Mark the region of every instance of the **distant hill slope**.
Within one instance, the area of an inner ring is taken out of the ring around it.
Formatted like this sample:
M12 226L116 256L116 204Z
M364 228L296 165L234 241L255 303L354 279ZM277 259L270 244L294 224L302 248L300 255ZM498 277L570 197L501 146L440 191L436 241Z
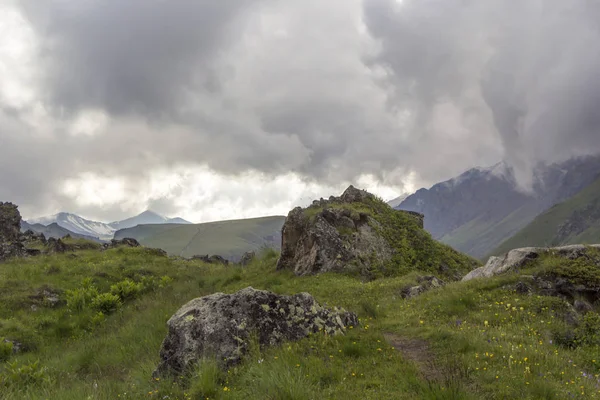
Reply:
M563 202L554 206L534 219L531 223L512 237L504 242L491 253L494 255L504 254L514 248L533 246L554 246L583 243L600 243L600 176L596 181L574 196Z
M120 221L116 221L109 224L109 226L117 230L129 228L134 227L138 225L159 224L190 224L192 223L180 218L168 218L149 210L148 210L136 216Z
M163 224L141 225L131 228L120 230L115 233L115 239L121 239L127 237L136 238L143 246L160 248L172 255L190 257L195 255L218 254L230 260L236 261L247 251L255 250L265 246L279 249L281 244L281 229L285 220L284 216L272 216L259 218L224 221L196 224Z
M436 239L472 256L482 258L491 252L503 242L517 233L542 212L576 194L594 181L600 172L600 156L573 159L563 163L537 168L534 175L534 185L531 193L525 193L516 189L511 169L502 163L490 168L476 168L448 181L439 183L428 189L421 189L404 200L397 208L402 210L415 211L425 215L425 227Z
M77 238L89 240L101 243L102 242L99 238L75 233L67 229L59 226L56 222L46 226L41 224L30 224L25 221L21 221L21 231L24 232L28 230L38 233L42 233L47 238L62 238L68 235L74 238Z

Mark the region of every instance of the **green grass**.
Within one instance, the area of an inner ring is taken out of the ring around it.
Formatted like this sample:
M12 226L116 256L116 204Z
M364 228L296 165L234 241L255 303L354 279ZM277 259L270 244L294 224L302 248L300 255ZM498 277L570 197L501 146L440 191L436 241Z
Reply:
M143 245L148 247L161 248L170 254L185 257L190 257L195 255L218 254L224 257L236 259L240 258L245 252L258 249L265 246L272 247L280 246L278 233L281 229L286 218L282 216L214 222L209 223L184 225L176 224L142 225L118 231L115 235L117 239L128 237L135 238ZM272 235L276 235L275 241L267 238Z
M555 206L538 216L528 225L500 245L492 251L493 255L503 254L515 248L534 246L547 247L581 243L594 244L600 242L600 178L571 198ZM577 216L581 218L579 229L565 237L558 235L560 226L566 222L572 221Z
M325 207L333 209L348 209L351 213L351 218L356 221L360 219L360 214L367 214L374 222L369 222L372 228L384 238L393 252L391 260L383 262L379 260L376 254L372 255L371 259L364 263L367 267L361 266L355 272L369 279L380 277L404 275L412 271L417 270L439 275L451 280L456 280L458 275L462 276L478 265L478 261L460 253L448 246L433 240L430 234L420 227L420 222L415 216L403 211L394 210L384 201L373 196L360 202L349 203L335 202L328 203ZM314 218L323 211L323 207L318 204L304 209L304 214L309 220ZM337 230L341 236L349 236L352 230L347 228L342 228Z
M0 266L0 336L23 343L26 351L0 362L0 399L145 399L291 399L533 399L600 398L600 342L592 335L600 329L595 312L579 327L568 326L562 318L567 306L558 298L519 294L507 287L524 278L517 274L467 282L456 282L409 300L401 299L401 289L415 282L419 272L365 282L350 276L331 274L296 278L290 271L276 271L277 253L269 250L245 268L204 265L200 262L155 256L142 248L119 248L102 252L90 251L13 260ZM151 378L161 344L167 332L166 321L178 308L191 299L218 291L233 292L248 286L284 294L308 291L320 302L358 312L361 324L352 328L346 336L330 337L318 333L302 341L266 349L253 348L242 364L220 372L210 360L203 360L195 371L174 381ZM64 299L68 291L93 287L100 293L113 293L123 302L121 307L100 317L97 311L86 306L73 311L64 302L52 309L29 297L43 286L59 291ZM401 338L425 340L429 345L426 361L417 362L391 346L383 336L389 332ZM528 275L553 271L561 264L551 257L543 257L520 274ZM153 278L162 283L140 291L132 287ZM578 270L578 277L586 277L596 264L583 264ZM576 337L571 343L560 338Z

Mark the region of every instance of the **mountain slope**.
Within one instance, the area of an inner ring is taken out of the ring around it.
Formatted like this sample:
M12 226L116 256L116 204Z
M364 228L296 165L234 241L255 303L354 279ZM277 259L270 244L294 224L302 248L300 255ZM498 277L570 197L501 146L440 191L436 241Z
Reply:
M600 178L574 196L563 202L554 206L538 216L528 225L512 237L504 242L491 253L496 255L505 253L514 248L533 246L555 246L580 243L600 243L600 238Z
M148 210L136 216L120 221L116 221L109 224L110 227L116 230L124 229L134 227L138 225L157 224L191 224L191 223L181 218L174 218L170 219L152 211Z
M96 237L88 236L75 233L58 225L57 223L53 223L49 225L35 224L30 224L25 221L21 221L21 231L24 232L28 230L38 233L42 233L47 238L62 238L68 235L74 238L77 238L89 240L97 242L102 242Z
M33 224L49 225L55 223L64 228L76 234L101 238L99 239L107 240L112 238L115 231L116 230L106 223L88 220L77 215L64 212L62 212L51 216L39 218L40 219L29 220L28 223Z
M421 189L402 202L397 209L420 212L425 215L425 228L437 239L475 257L481 258L488 254L500 244L521 230L538 215L558 203L574 195L593 182L600 173L600 157L584 157L570 160L564 163L538 167L535 171L533 187L530 193L525 193L516 189L512 170L502 163L490 168L476 168L448 181L439 183L428 189Z
M120 230L115 233L115 239L121 239L127 237L136 238L143 246L161 248L170 254L186 257L190 257L195 255L218 254L230 260L238 260L245 252L265 247L279 248L281 244L281 229L285 220L283 216L268 217L184 225L178 224L164 224L142 225L131 228Z

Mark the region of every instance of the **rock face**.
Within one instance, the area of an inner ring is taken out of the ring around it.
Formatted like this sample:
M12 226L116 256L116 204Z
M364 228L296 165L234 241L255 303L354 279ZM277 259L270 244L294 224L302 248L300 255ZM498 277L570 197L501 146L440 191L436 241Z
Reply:
M4 203L0 202L0 262L5 260L11 257L24 255L26 252L22 243L20 232L21 217L19 212L17 206L11 203Z
M352 268L363 269L372 267L374 263L380 264L390 261L395 251L386 240L376 231L381 224L366 212L355 211L347 205L365 203L376 199L373 195L365 191L350 186L339 198L331 196L329 200L314 200L312 208L304 209L297 207L290 212L282 229L282 246L281 255L276 269L292 269L298 275L303 275L334 271L339 272ZM407 213L418 225L422 226L423 216L416 213ZM396 211L390 209L391 212L404 212Z
M292 296L283 296L249 287L232 294L217 293L190 301L178 310L168 321L169 332L162 345L160 353L160 362L153 376L183 373L197 361L206 357L214 357L225 366L236 364L248 350L251 335L256 335L260 346L270 346L279 344L285 341L295 341L322 330L328 334L343 333L349 325L359 325L355 314L336 309L332 310L321 307L310 294L303 293Z
M531 247L512 250L502 257L490 257L485 266L475 269L465 276L462 280L467 281L478 278L490 277L508 272L517 270L527 264L528 262L537 258L542 254L550 252L557 256L569 259L575 259L584 256L587 251L588 247L600 249L600 245L593 245L589 246L579 245L572 245L563 247L549 248L545 248Z

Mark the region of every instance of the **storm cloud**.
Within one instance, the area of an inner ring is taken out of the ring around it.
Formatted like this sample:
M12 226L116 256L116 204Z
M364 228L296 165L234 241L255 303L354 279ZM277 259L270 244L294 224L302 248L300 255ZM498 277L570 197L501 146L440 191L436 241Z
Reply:
M526 187L533 165L600 151L600 116L596 111L600 98L600 7L592 0L524 0L519 2L452 0L308 0L300 1L250 0L215 1L153 0L20 1L5 0L15 27L0 39L0 198L19 202L29 213L65 209L113 220L146 206L173 213L185 208L182 197L192 192L203 199L192 207L208 209L225 197L227 207L245 207L229 190L294 175L296 184L308 188L282 199L281 193L245 189L249 210L289 202L328 190L369 177L372 182L401 192L452 177L475 165L489 166L504 158L517 169L519 182ZM213 193L203 195L185 185L200 183L187 172L210 171L221 186L203 185ZM124 193L111 199L101 182L111 182ZM276 183L268 190L279 191L286 186Z

